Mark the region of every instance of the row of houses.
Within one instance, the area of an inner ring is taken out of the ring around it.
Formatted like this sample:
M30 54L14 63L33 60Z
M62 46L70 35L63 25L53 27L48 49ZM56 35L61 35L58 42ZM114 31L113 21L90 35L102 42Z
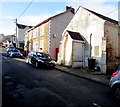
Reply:
M27 30L24 36L25 38L24 51L28 52L32 50L49 53L52 57L55 60L60 64L67 66L74 67L88 67L88 59L90 58L95 59L95 64L100 67L101 72L106 73L110 72L116 65L120 63L120 45L119 47L120 39L120 34L118 30L120 26L119 27L118 21L109 18L90 10L80 6L75 13L74 9L71 7L66 7L65 11L61 13L51 17L47 19L33 27Z
M25 51L29 51L33 50L38 51L49 53L53 59L57 61L57 56L59 48L59 44L61 40L62 36L62 33L69 23L72 18L73 18L74 14L74 10L73 8L67 7L65 11L61 13L51 17L47 19L35 26L28 30L25 35Z

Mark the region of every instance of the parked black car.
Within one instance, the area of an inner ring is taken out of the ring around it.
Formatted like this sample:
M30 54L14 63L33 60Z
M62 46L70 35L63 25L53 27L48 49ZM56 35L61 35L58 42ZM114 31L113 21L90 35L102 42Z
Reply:
M55 61L51 59L53 58L49 57L51 56L45 53L32 51L31 52L30 51L25 59L25 62L33 65L36 67L47 67L54 68L55 66Z

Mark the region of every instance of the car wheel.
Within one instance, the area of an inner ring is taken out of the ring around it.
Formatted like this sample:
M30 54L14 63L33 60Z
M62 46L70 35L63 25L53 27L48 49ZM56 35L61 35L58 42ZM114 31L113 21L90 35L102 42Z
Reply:
M12 59L13 55L12 54L9 55Z
M36 62L35 65L36 68L38 68L38 62Z
M115 97L120 100L120 85L117 85L114 90Z

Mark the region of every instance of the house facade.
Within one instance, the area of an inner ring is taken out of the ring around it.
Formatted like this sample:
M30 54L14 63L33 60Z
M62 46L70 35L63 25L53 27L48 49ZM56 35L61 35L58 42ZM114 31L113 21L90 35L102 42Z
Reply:
M23 49L24 47L24 37L25 39L24 35L26 31L32 27L33 26L30 26L19 24L17 22L16 27L17 25L16 32L16 47L19 48Z
M84 67L88 66L88 59L90 58L94 58L95 60L95 64L100 67L101 72L106 73L110 70L114 68L119 63L120 53L120 48L119 44L120 40L120 36L118 32L118 22L109 18L92 11L80 6L76 12L73 18L67 27L64 31L62 36L62 40L60 45L60 49L59 58L58 56L59 61L58 62L66 66L65 60L66 61L65 57L66 52L64 51L66 46L64 40L64 38L66 34L65 32L67 31L78 32L81 34L85 41L83 44L83 50L81 49L82 54L78 51L75 51L83 55L83 58L82 65L76 63L77 66L81 66ZM73 66L73 62L72 60L72 64L67 65L68 66Z
M57 53L59 46L59 42L61 41L62 33L67 26L71 19L73 18L74 14L74 9L72 8L68 8L70 9L65 9L67 10L61 13L51 17L47 19L35 26L29 30L27 32L25 36L26 40L25 41L25 47L28 47L25 49L29 51L33 50L42 52L49 53L54 60L57 60Z

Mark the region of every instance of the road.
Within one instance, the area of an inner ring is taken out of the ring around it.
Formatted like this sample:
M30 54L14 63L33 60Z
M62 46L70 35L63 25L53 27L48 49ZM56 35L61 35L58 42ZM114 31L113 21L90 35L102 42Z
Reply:
M14 107L12 106L21 107L25 107L23 106L32 107L44 107L48 106L48 107L52 106L71 107L120 107L120 102L116 100L113 96L111 91L110 88L104 85L91 81L71 75L59 71L55 69L38 69L33 66L26 64L25 63L24 59L15 58L11 58L3 56L2 57L2 66L3 86L3 107ZM8 78L9 82L7 80Z

